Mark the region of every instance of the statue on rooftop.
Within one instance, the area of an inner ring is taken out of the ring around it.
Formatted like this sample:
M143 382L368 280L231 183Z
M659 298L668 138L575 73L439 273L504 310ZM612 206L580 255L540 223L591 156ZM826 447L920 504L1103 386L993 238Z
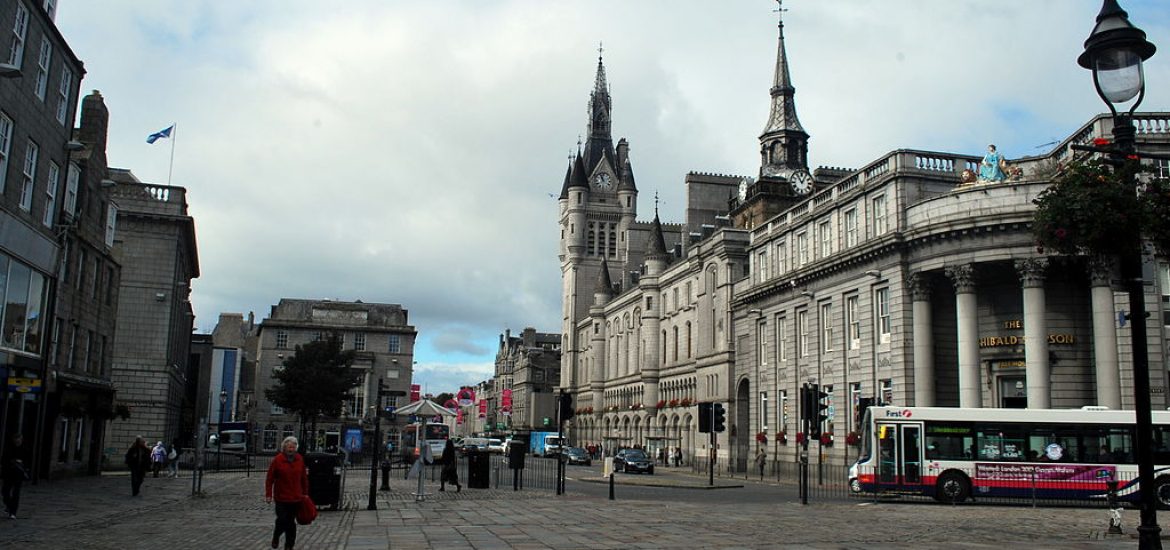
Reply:
M1003 158L997 151L995 144L988 145L988 151L981 161L979 172L979 182L1001 182L1008 179L1003 169L1007 162Z

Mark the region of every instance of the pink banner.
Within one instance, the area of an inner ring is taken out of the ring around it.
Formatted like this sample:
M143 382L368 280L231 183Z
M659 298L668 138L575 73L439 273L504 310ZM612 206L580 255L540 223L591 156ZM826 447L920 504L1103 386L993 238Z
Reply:
M411 403L419 401L421 398L420 394L421 392L421 386L418 384L412 384L410 388L410 401Z
M503 389L501 393L501 404L500 408L502 412L509 413L512 407L512 389Z
M462 425L464 421L464 409L461 407L457 409L456 420L456 425Z
M475 392L473 388L469 387L462 387L456 397L460 406L471 406L475 401Z
M486 418L487 410L487 403L486 399L480 399L478 405L478 418Z

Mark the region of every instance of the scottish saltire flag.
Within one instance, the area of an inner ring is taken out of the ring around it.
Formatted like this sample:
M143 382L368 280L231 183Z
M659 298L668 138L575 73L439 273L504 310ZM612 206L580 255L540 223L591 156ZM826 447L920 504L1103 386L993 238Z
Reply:
M172 124L171 126L157 132L149 135L146 139L147 144L152 144L159 139L164 138L168 138L170 137L174 127Z

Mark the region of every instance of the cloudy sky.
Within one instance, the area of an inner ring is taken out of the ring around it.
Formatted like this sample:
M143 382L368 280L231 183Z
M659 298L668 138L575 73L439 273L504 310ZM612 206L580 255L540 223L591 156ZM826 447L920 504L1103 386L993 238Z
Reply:
M185 187L197 230L202 275L192 285L198 330L209 333L220 312L254 312L260 320L282 296L401 303L419 332L415 379L436 394L489 377L499 335L506 329L560 331L557 200L568 157L584 127L601 42L614 106L614 138L628 137L640 191L640 219L651 218L657 191L664 221L683 221L685 174L689 171L756 174L758 138L767 117L777 38L775 2L767 0L414 1L354 0L327 6L318 0L60 0L57 23L87 70L81 90L101 90L110 111L109 164L130 169L144 182L167 183L172 142L144 143L147 135L177 122L172 184ZM1093 91L1090 74L1074 62L1101 6L1100 0L791 0L785 3L785 34L800 120L811 136L809 164L857 168L899 147L979 155L990 142L1009 158L1045 152L1105 108ZM1170 111L1170 13L1163 0L1121 0L1131 18L1163 50L1146 64L1148 91L1142 110Z

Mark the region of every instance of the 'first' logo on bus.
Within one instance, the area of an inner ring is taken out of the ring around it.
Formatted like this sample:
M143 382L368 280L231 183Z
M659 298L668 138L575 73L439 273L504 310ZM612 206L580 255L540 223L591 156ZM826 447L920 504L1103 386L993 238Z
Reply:
M886 416L887 418L891 417L896 418L910 418L912 415L912 411L908 410L886 410Z

